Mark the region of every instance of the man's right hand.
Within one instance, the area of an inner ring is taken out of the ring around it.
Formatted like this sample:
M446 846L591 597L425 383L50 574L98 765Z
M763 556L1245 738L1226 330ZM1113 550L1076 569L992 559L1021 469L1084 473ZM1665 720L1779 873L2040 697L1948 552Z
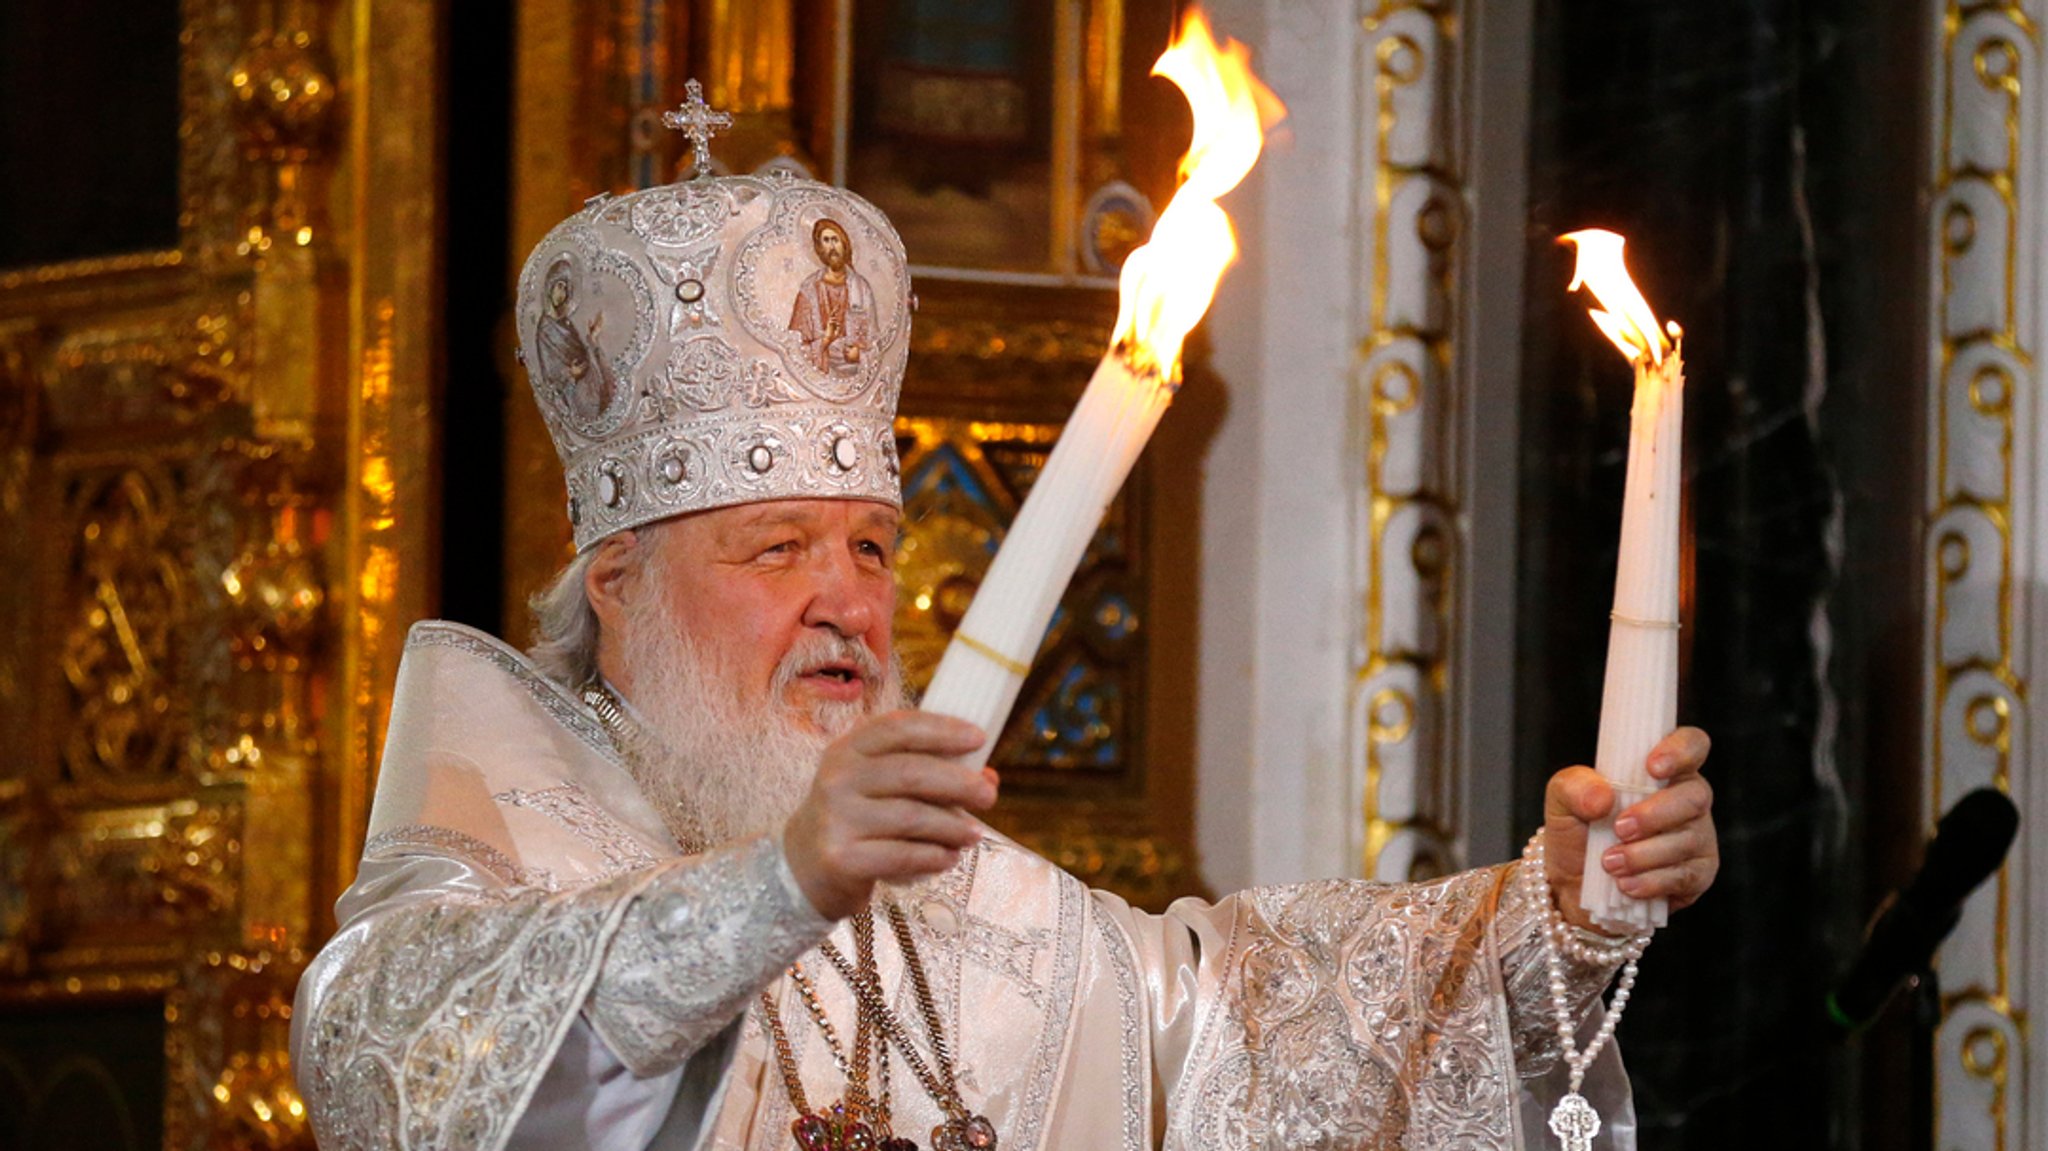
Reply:
M982 837L981 825L966 812L988 810L996 800L999 779L992 768L969 769L951 759L981 747L985 734L972 723L945 716L906 709L869 719L826 748L810 791L784 830L784 851L797 882L814 907L827 918L842 919L865 906L877 881L909 881L948 871Z

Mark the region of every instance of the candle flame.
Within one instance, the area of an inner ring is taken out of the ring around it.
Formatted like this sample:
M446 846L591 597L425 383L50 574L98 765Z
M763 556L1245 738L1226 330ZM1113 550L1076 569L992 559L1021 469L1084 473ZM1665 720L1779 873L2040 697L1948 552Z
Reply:
M1588 310L1591 318L1632 364L1647 359L1659 365L1673 346L1659 321L1627 271L1623 254L1625 237L1603 229L1587 229L1566 234L1559 239L1575 243L1578 257L1568 292L1584 287L1591 291L1601 307ZM1677 336L1677 325L1668 325L1671 336Z
M1251 71L1248 48L1231 39L1219 46L1202 11L1191 6L1176 38L1154 64L1153 72L1180 87L1193 111L1193 138L1180 166L1181 184L1155 224L1149 241L1128 255L1120 276L1119 311L1113 343L1135 371L1177 381L1181 348L1186 335L1207 311L1223 272L1236 257L1237 247L1228 217L1214 201L1235 187L1251 169L1262 148L1263 130L1285 115L1284 106Z

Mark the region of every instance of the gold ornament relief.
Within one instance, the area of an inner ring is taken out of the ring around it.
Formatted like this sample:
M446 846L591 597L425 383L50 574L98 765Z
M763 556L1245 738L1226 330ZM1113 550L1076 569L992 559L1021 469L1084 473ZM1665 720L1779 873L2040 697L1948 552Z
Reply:
M1137 828L1122 834L1101 829L1084 819L1053 819L1049 825L1013 831L1019 842L1093 887L1114 892L1135 906L1162 911L1172 900L1188 893L1192 885L1192 869L1186 855L1162 839Z
M278 164L303 163L314 158L323 144L336 91L331 73L315 50L310 33L303 31L274 32L254 38L228 72L228 81L243 148L250 157Z
M186 579L168 545L171 522L163 483L140 470L128 470L102 482L86 481L78 507L68 617L59 655L72 706L62 754L69 779L88 786L159 780L174 773L183 717L172 687L175 632L186 598Z
M179 239L176 248L0 271L0 526L19 547L0 574L0 640L0 721L30 725L24 753L0 768L0 1000L61 1013L119 996L165 999L166 1147L311 1147L286 1055L291 994L320 896L357 844L320 803L339 790L362 802L372 761L353 757L336 716L365 684L387 691L389 666L361 668L359 637L328 613L328 563L363 558L356 541L377 533L371 658L380 658L405 622L395 571L423 559L426 453L383 439L390 427L426 427L432 366L389 350L430 346L429 276L383 282L435 263L434 189L432 113L438 19L431 8L376 0L308 0L282 5L236 0L180 0ZM366 362L362 396L384 474L355 474L358 442L345 440L356 358L338 351L352 319L368 327L385 369ZM372 497L361 534L343 508L356 489ZM339 61L326 51L328 33L344 38ZM323 765L318 735L335 749Z
M161 834L141 863L144 873L155 881L158 900L171 918L185 923L206 924L237 907L240 875L241 837L241 810L225 804L184 801L169 806L161 823Z
M195 954L187 964L166 1010L173 1027L170 1057L177 1071L166 1106L171 1128L183 1132L183 1139L167 1139L167 1146L196 1146L272 1151L313 1151L314 1144L304 1103L291 1074L289 1040L293 988L306 958L297 951L221 949Z
M1448 451L1441 393L1451 378L1454 326L1452 282L1458 231L1456 156L1446 153L1440 122L1454 113L1455 62L1461 50L1458 6L1387 0L1364 21L1364 34L1371 49L1373 104L1362 110L1370 127L1363 151L1372 176L1363 210L1370 220L1368 306L1359 353L1359 413L1365 481L1361 509L1368 547L1360 579L1363 603L1351 723L1363 790L1363 874L1393 880L1428 878L1456 865L1449 797L1453 764L1449 641L1455 630L1455 597L1449 591L1455 557L1457 498L1437 461ZM1381 797L1393 772L1417 777L1398 790L1422 798L1415 810L1392 810ZM1398 843L1407 864L1398 866L1387 854ZM1404 718L1390 723L1390 706Z

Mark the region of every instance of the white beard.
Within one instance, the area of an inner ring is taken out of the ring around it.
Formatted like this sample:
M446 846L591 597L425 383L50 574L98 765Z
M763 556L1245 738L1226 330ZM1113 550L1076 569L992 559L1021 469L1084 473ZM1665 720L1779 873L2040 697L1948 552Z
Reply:
M825 747L865 718L903 705L900 666L885 669L861 641L808 629L777 668L766 703L743 699L738 677L725 672L716 654L692 637L659 594L646 594L631 608L619 650L633 686L631 702L641 737L625 753L637 782L686 851L777 832L805 798ZM809 725L789 699L798 676L827 662L848 662L859 668L868 689L861 701L820 701L811 710Z

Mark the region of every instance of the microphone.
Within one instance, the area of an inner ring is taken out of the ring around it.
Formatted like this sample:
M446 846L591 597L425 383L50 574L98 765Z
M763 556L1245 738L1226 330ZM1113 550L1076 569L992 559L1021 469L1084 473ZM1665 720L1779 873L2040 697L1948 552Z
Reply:
M1856 1032L1875 1020L1905 978L1925 971L1936 948L1960 920L1963 904L1971 892L1999 868L2016 836L2019 811L2008 797L1992 787L1969 791L1939 820L1920 868L1902 891L1885 906L1870 929L1862 949L1825 1001L1830 1019L1845 1033Z

